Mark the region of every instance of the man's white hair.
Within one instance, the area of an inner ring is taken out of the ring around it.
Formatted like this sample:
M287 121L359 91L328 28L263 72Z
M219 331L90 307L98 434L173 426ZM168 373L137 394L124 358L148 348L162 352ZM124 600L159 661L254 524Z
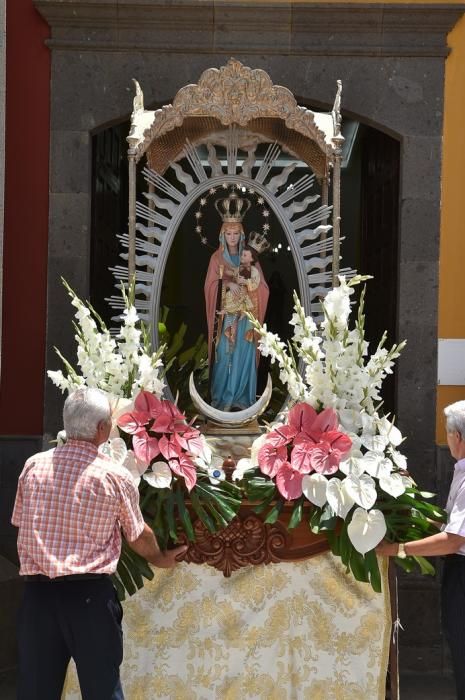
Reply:
M444 414L446 418L446 423L447 431L450 432L457 431L465 440L465 399L454 403L444 408Z
M69 395L64 404L63 413L63 422L66 433L68 439L74 439L91 440L96 436L98 424L102 421L108 421L111 416L111 409L108 399L104 393L97 389L91 388L82 388L75 391Z

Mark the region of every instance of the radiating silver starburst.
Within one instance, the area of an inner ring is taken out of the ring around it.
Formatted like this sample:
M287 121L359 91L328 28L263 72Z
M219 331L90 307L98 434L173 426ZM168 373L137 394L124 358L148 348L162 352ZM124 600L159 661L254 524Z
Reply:
M195 216L198 220L199 219L202 217L202 213L199 211L198 210L195 214Z
M270 212L268 211L270 210L264 209L263 211L263 215L264 217L268 217Z
M264 224L263 225L263 231L265 232L269 231L270 227L270 224L266 223Z
M196 226L195 230L197 233L201 233L202 229L202 227L200 226Z

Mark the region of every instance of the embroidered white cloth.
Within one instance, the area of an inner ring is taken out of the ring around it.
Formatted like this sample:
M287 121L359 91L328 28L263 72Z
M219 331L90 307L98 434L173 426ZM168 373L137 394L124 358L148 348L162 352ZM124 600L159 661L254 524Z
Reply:
M233 573L229 580L210 567L181 564L173 570L156 570L154 581L124 603L124 659L122 667L122 681L126 700L253 700L384 700L391 625L386 559L379 561L382 568L383 593L375 594L369 585L356 582L335 557L327 553L302 562L250 567ZM73 668L68 675L66 700L79 700L80 696Z

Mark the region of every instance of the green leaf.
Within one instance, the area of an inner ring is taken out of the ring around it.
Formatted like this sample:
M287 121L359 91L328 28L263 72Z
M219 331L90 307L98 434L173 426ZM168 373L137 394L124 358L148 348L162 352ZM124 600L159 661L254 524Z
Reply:
M292 512L288 525L288 529L293 529L301 522L303 513L303 495L296 503Z
M185 532L187 536L189 541L195 541L195 537L193 528L191 520L188 512L185 505L184 496L181 490L177 490L175 493L175 500L179 516Z
M330 531L335 529L337 522L337 517L329 505L330 504L326 504L323 509L321 514L320 521L320 530L326 531Z
M117 593L118 599L120 602L124 601L126 597L125 592L125 590L124 586L119 578L116 573L111 576L111 578L112 582L116 589Z
M309 519L309 524L311 531L315 534L319 534L320 530L320 520L322 512L321 508L314 506L311 512L311 515Z
M382 588L381 583L381 577L379 569L378 562L375 550L371 550L365 554L365 560L368 567L370 578L370 582L372 587L375 592L381 592Z
M122 560L120 559L117 566L117 572L122 584L129 595L134 595L137 589L131 576L130 573Z
M174 495L171 491L168 496L164 502L164 508L166 516L168 528L169 536L173 542L178 542L178 536L177 529L174 516Z
M419 567L422 574L434 576L435 574L435 569L433 565L425 558L421 556L413 556L412 558L415 560Z
M260 503L259 503L253 507L253 511L257 514L259 514L263 512L268 508L275 497L275 491L273 488L273 491Z
M281 498L275 505L269 513L264 522L268 524L272 524L277 521L282 510L284 505L284 502Z
M196 487L194 487L190 494L191 503L194 510L197 515L201 521L206 527L210 533L216 532L215 524L210 516L202 505L196 493Z
M353 548L350 554L350 559L349 563L350 567L355 579L362 582L369 582L369 576L367 567L365 557Z

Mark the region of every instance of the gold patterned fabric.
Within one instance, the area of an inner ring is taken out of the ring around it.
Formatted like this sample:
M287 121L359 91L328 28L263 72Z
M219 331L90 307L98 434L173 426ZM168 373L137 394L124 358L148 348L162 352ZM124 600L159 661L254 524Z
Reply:
M384 700L391 624L386 559L382 561L383 594L375 594L369 585L356 582L329 552L302 562L250 567L237 571L228 579L210 567L181 564L173 570L156 570L154 579L141 591L124 603L124 659L122 667L122 679L126 700L214 700ZM67 700L80 700L74 668L69 672L65 696Z

